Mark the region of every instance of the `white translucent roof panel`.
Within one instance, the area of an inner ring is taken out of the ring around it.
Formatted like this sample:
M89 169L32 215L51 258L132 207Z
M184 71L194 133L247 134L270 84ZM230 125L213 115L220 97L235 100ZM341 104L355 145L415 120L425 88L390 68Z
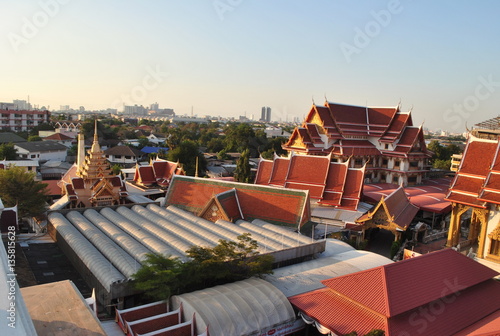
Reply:
M116 282L120 282L125 280L124 275L119 272L76 228L60 213L50 213L48 218L54 227L76 254L99 281L104 288L109 292L112 284Z
M196 313L197 334L201 334L208 326L210 335L257 335L261 331L295 320L293 308L285 296L275 287L262 279L252 278L249 279L176 296L172 297L173 309L177 309L182 302L184 317L191 316Z

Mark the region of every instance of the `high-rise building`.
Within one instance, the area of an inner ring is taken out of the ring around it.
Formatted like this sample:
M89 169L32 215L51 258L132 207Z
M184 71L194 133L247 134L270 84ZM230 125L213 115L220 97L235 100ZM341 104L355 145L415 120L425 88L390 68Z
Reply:
M266 122L270 122L271 120L271 108L269 107L262 107L261 114L260 122L261 121Z
M266 122L271 122L271 109L270 107L266 107Z

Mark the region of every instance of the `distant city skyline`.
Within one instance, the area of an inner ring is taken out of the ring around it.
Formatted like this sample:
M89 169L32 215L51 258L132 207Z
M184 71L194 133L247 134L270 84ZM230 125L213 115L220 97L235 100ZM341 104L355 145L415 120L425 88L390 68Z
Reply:
M237 118L241 115L259 115L262 106L272 107L273 120L302 119L308 112L313 101L321 106L325 100L360 106L395 106L401 101L402 110L412 109L414 123L428 128L462 132L468 126L496 116L500 100L500 70L497 64L500 54L500 46L494 42L500 25L496 17L500 3L493 1L354 1L236 1L220 0L205 2L91 1L40 0L23 2L7 1L0 3L0 10L8 15L0 22L2 78L0 86L0 101L25 100L29 95L31 103L56 109L62 105L93 110L112 108L122 109L124 105L148 105L155 102L180 114L211 115Z

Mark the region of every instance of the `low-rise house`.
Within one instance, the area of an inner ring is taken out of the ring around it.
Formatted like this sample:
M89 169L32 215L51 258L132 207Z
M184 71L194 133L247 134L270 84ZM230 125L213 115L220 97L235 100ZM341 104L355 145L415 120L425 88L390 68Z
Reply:
M132 147L126 146L117 146L107 149L104 153L108 161L112 164L121 164L127 166L132 166L142 159L144 153L141 151Z
M165 142L166 141L166 137L160 134L155 133L151 133L147 138L148 138L149 142L156 144L160 144Z
M58 143L54 141L35 141L31 142L14 143L14 146L18 153L21 158L43 161L55 160L56 161L65 161L67 154L67 147Z
M51 135L44 138L43 141L54 141L58 143L63 145L68 148L71 148L74 143L76 143L75 139L69 136L62 133L55 133Z
M39 165L39 162L35 160L2 160L4 161L0 161L0 169L8 169L13 166L21 167L26 171L32 171L36 172Z

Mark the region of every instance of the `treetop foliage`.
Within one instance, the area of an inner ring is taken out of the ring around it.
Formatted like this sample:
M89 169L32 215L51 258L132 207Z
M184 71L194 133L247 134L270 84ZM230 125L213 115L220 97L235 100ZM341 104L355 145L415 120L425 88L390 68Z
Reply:
M34 180L35 174L34 172L26 172L23 168L14 166L8 169L0 170L0 198L6 207L18 206L18 212L20 217L33 217L42 214L45 210L46 200L48 193L47 186L49 185Z
M260 255L257 251L257 242L251 238L250 232L238 236L238 241L229 241L221 239L215 247L192 246L185 254L191 259L183 264L179 259L153 254L149 254L141 269L134 276L135 288L145 292L145 295L154 300L162 300L174 295L245 279L254 276L272 273L273 256L267 255Z

